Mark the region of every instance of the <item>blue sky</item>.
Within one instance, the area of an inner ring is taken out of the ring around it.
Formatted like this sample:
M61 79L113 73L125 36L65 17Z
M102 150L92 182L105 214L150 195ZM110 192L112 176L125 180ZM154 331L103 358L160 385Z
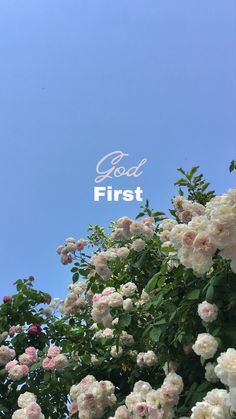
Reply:
M12 281L33 274L36 279L36 286L57 296L64 296L71 276L69 268L61 265L55 249L67 236L84 237L89 223L106 226L110 221L124 215L135 216L139 204L135 202L92 202L96 163L104 155L116 149L128 153L127 167L146 157L148 161L140 178L113 179L110 183L114 188L133 189L139 184L155 209L167 210L175 190L172 185L177 176L176 169L179 165L189 169L193 165L199 165L218 193L222 193L236 182L228 172L229 161L235 156L235 75L236 69L235 50L235 2L231 0L171 0L121 0L117 1L103 0L39 0L0 0L0 49L1 53L0 74L0 174L1 191L0 224L1 238L0 289L1 295L13 292Z

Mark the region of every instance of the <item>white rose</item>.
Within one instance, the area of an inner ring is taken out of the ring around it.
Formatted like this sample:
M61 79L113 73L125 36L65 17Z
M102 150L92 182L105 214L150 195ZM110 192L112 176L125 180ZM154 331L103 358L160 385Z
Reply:
M167 384L170 385L177 390L178 393L181 393L183 390L184 385L183 382L182 377L174 372L169 372L164 380L163 384Z
M128 298L124 300L123 303L123 307L124 311L128 312L128 311L132 310L133 306L133 303L131 299L129 298Z
M25 409L19 409L15 411L12 416L12 419L26 419L26 414Z
M24 408L29 404L32 402L36 402L36 397L33 393L29 392L25 392L18 397L18 402L17 400L18 405L20 408Z
M214 406L213 406L206 402L197 402L195 406L192 409L192 414L190 418L193 419L203 419L207 418L212 419L229 419L226 415L225 417L224 411L222 407Z
M145 248L146 244L144 240L140 239L135 239L137 240L134 240L131 246L132 249L138 252L142 251Z
M109 300L109 306L112 307L118 307L123 306L123 299L121 294L117 292L113 292L115 293L111 294L108 296Z
M66 238L65 242L68 243L76 243L76 242L75 238L71 237L67 237L69 238Z
M226 390L222 389L214 389L210 391L209 391L205 397L204 396L204 401L205 401L212 405L217 406L221 406L226 408L230 406L230 403L229 394Z
M226 352L220 354L220 355L217 359L218 364L215 368L215 373L222 383L231 387L235 387L236 385L236 350L232 348L228 348Z
M142 401L142 397L140 393L136 392L132 392L126 397L125 402L126 405L129 411L130 412L134 412L138 403Z
M215 383L219 381L219 380L215 373L215 369L216 363L214 363L208 362L205 366L205 378L208 382L213 383Z
M142 400L145 400L146 398L146 396L152 389L151 385L147 382L140 380L139 381L135 383L133 390L134 393L140 393Z
M192 348L197 355L201 356L205 359L207 359L212 358L215 354L218 348L218 343L216 339L211 335L207 333L203 333L199 334L196 341L192 347Z
M122 259L125 259L129 254L129 249L126 247L120 247L122 248L117 248L116 251L117 256Z
M157 364L157 357L155 353L154 352L150 350L145 353L144 360L145 364L149 367L154 366Z
M111 347L111 349L110 353L113 358L117 358L121 357L123 353L123 349L120 347L118 347L118 351L117 352L117 348L115 345Z
M211 304L206 301L204 301L198 305L198 314L202 320L206 321L207 322L212 322L217 319L218 313L218 308L215 304Z
M137 290L137 286L133 283L131 282L129 282L123 285L121 285L121 293L123 296L130 297L134 295Z

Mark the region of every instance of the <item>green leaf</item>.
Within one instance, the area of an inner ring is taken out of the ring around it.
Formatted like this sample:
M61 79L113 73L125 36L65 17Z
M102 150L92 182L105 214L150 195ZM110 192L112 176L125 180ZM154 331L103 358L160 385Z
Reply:
M159 341L162 331L163 330L159 327L153 327L150 332L149 335L152 341L157 342Z
M197 300L199 298L200 294L200 290L198 289L194 289L187 293L186 298L189 300Z
M126 313L125 313L121 315L119 319L119 323L118 324L120 329L124 329L126 327L130 325L131 321L132 318L130 314Z
M143 212L141 212L137 214L135 218L137 219L142 217L146 214Z
M157 272L148 282L145 288L146 291L149 292L153 290L154 289L155 289L157 283L158 277L159 279L159 275Z
M77 272L75 272L72 277L72 279L73 283L77 282L79 278L79 273Z
M206 295L206 298L207 302L211 303L213 302L214 292L214 288L211 284L208 288Z
M234 170L236 170L236 160L232 160L230 163L229 169L230 173Z

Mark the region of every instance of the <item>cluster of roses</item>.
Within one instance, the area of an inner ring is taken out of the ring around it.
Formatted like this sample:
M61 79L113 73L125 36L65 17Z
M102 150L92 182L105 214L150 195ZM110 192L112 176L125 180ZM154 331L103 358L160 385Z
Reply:
M96 274L97 273L101 278L105 280L110 278L112 276L112 272L108 265L108 261L109 262L116 259L116 258L120 258L122 260L126 258L129 254L129 249L126 247L121 247L119 248L112 248L104 252L99 252L101 253L96 254L91 258L91 262L95 269L90 271L89 277L90 275L90 277Z
M42 366L45 370L49 370L62 371L66 368L67 364L67 357L63 354L61 354L61 351L59 347L55 346L51 346L48 350L47 353L47 357L43 359Z
M88 375L80 381L80 383L71 387L70 394L72 402L70 408L70 413L74 414L78 412L78 417L81 419L93 419L102 418L106 409L111 406L116 402L116 398L114 394L115 386L109 381L97 381L92 375Z
M86 302L85 298L86 284L80 283L79 284L75 283L76 284L71 284L68 286L69 292L67 296L64 301L61 302L59 308L58 308L60 312L65 314L68 315L72 315L76 313L80 308L84 307L84 306Z
M41 409L34 394L29 392L24 392L26 393L21 394L18 399L18 405L20 408L13 413L12 418L13 419L45 419L45 417L42 413Z
M158 390L154 390L148 382L140 381L134 384L133 392L128 395L125 400L125 405L120 406L116 411L114 417L109 419L129 419L133 418L160 419L169 419L174 417L174 412L173 408L178 404L179 397L183 389L183 382L181 377L173 372L167 374L162 385Z
M5 368L8 372L9 377L14 381L18 381L25 377L29 374L29 368L33 363L37 361L37 352L36 348L32 347L27 347L24 353L20 355L19 354L18 360L16 359L9 360L5 365ZM14 357L15 359L15 353L14 355L13 359Z
M232 348L229 348L217 358L217 363L213 362L208 362L205 366L205 376L206 380L212 383L216 383L220 380L225 385L229 387L229 391L220 389L215 389L207 393L202 402L198 402L192 409L191 419L198 419L203 417L227 419L231 418L232 412L236 412L236 350ZM202 333L197 336L197 340L192 347L193 351L203 359L207 360L214 357L218 349L218 342L213 336L208 333ZM208 322L212 322L216 320L218 315L218 307L205 301L198 305L198 314L203 321Z
M108 279L112 276L112 272L109 266L109 262L118 258L123 259L123 260L127 258L131 249L135 251L140 252L145 248L146 244L144 240L139 238L132 242L132 244L128 247L121 247L108 249L107 251L98 253L91 258L91 263L94 265L95 269L90 271L89 276L90 277L94 276L96 273L104 280Z
M61 245L57 247L56 252L61 256L61 260L62 264L66 265L72 262L75 255L77 251L82 251L86 245L87 241L83 239L76 241L76 239L72 237L68 237L65 241L65 245Z
M207 393L202 402L197 402L195 406L192 408L192 412L191 419L197 419L205 417L214 418L226 419L230 419L233 412L236 412L236 349L229 348L226 352L222 353L217 359L217 364L214 369L214 375L225 385L229 387L229 391L221 389L215 389Z
M123 347L130 347L134 344L134 340L133 336L129 334L125 331L123 330L119 338L119 346L115 345L111 346L111 348L110 353L113 358L119 358L123 353ZM105 339L113 339L114 337L114 333L113 329L107 328L103 329L105 330L98 330L95 334L95 338L98 339L104 338ZM94 355L92 355L92 359L91 360L95 366L98 362L98 358ZM93 329L97 329L97 325L95 323L91 328Z
M153 218L149 217L145 218L140 221L135 221L126 216L117 220L115 229L111 235L112 240L113 239L125 239L129 240L132 236L136 235L140 235L145 237L149 237L153 235L155 230L155 225L153 222Z
M208 202L205 207L199 204L192 203L181 196L176 197L173 201L176 207L178 216L182 223L178 224L175 220L165 219L160 226L159 235L160 239L165 246L173 246L177 250L177 254L180 261L185 267L193 269L196 274L204 274L209 270L213 262L213 257L218 249L221 257L231 261L231 270L236 273L236 189L230 189L227 194L215 197Z
M199 333L197 338L192 348L195 353L200 356L204 359L208 359L212 358L216 354L218 347L218 341L211 334L207 333ZM206 301L204 301L198 305L198 314L201 319L206 323L210 322L210 323L216 320L218 316L218 307L214 304L209 303ZM208 367L210 373L210 368L208 365Z
M109 327L113 324L116 323L117 319L113 319L111 312L111 308L123 308L124 311L131 311L134 305L132 299L129 297L133 297L137 291L137 286L132 282L128 282L125 284L121 285L119 292L113 287L107 287L103 290L101 294L94 294L92 298L92 313L91 311L92 319L97 323L102 323L105 327ZM141 295L138 299L135 304L140 305L145 302L149 299L149 296L144 290Z
M143 367L147 366L148 367L152 367L156 365L157 365L157 357L155 353L151 350L146 351L148 352L140 352L137 356L137 365L142 368Z

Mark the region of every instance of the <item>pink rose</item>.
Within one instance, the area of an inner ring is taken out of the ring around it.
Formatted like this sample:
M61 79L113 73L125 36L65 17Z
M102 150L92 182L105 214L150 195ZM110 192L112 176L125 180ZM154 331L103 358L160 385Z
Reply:
M25 409L25 411L27 419L39 419L41 414L41 409L39 405L35 402L30 402Z
M55 358L51 358L54 360L55 364L55 369L58 371L62 371L67 365L67 359L65 355L61 354L57 355Z
M27 365L23 364L22 366L21 364L21 368L22 370L23 376L27 376L29 373L29 367Z
M29 327L28 332L28 333L36 335L39 335L41 331L41 327L39 325L33 324Z
M176 405L178 403L179 395L178 391L176 387L170 384L163 384L161 388L161 392L164 398L164 400L172 406Z
M92 301L95 302L99 301L100 297L101 299L101 294L94 294L92 298Z
M118 407L115 413L115 417L126 419L129 419L130 417L129 411L128 410L126 406L125 405L121 405L123 406Z
M207 322L212 322L217 319L218 313L218 308L215 304L211 304L206 301L205 301L198 305L198 314L202 320L206 321Z
M54 370L55 368L55 361L54 359L56 358L48 358L48 357L44 359L42 363L42 367L46 370Z
M17 360L12 360L14 361L10 361L5 365L5 369L8 371L13 367L16 365L17 365Z
M6 303L10 302L12 299L12 297L8 295L7 295L3 297L3 302Z
M141 403L137 403L135 410L135 412L136 412L138 416L142 416L146 415L147 411L147 406L146 402L139 402Z
M81 251L81 249L82 251L87 243L86 240L79 240L76 244L76 246L77 250Z
M28 347L25 349L25 353L31 357L32 361L36 361L37 359L37 351L35 347Z
M216 250L216 246L211 243L211 242L208 235L204 232L199 232L201 233L198 233L194 241L193 242L193 247L206 255L212 256L215 252Z
M60 348L56 346L52 346L54 347L50 347L48 350L47 355L49 357L55 357L60 354Z
M160 409L157 408L152 406L148 406L148 409L149 419L163 419L165 413L163 409L162 408Z
M183 236L182 239L183 244L190 247L192 246L194 241L196 237L196 232L192 230L188 230L190 231L186 231Z
M78 406L77 401L73 401L70 406L69 409L69 410L71 414L75 414L78 410Z

